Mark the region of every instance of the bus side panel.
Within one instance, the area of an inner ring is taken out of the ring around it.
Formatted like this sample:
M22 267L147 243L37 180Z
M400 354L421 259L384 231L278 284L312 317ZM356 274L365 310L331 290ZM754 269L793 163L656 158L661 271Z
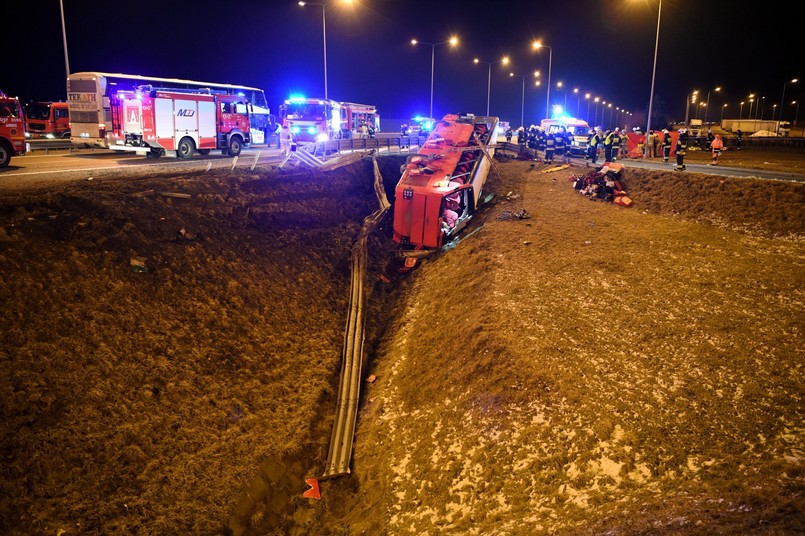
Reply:
M155 120L156 140L159 145L166 149L175 150L176 146L174 122L174 117L173 100L158 98L154 100L154 112Z
M216 103L212 101L202 101L198 103L198 130L199 128L198 148L205 149L214 149L217 147L216 124Z

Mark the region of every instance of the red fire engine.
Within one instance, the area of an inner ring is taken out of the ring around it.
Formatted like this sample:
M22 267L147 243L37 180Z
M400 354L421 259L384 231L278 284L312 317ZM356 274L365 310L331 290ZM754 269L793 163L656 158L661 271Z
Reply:
M115 142L108 147L113 150L134 152L155 158L165 155L184 159L191 157L196 152L205 155L214 149L220 149L225 154L236 156L251 143L249 118L251 105L244 98L237 95L221 94L198 90L184 91L173 89L156 89L146 86L134 91L119 91L110 101L112 120L112 137Z
M0 168L8 166L12 156L20 156L25 154L26 150L24 119L21 107L18 98L7 96L0 90Z
M68 111L68 103L64 102L36 102L25 105L26 129L27 137L32 138L47 138L49 139L60 138L70 139L70 123Z

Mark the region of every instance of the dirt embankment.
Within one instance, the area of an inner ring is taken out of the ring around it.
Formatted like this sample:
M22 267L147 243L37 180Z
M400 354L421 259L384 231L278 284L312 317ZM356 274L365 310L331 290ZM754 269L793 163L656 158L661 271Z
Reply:
M87 181L7 194L0 198L0 268L5 275L0 290L3 306L0 318L0 400L4 424L0 446L3 456L0 531L5 534L212 534L220 530L239 496L265 459L298 452L306 473L322 462L329 436L327 417L333 405L347 299L350 247L363 218L377 208L369 160L331 173L292 172L223 173ZM140 256L147 272L129 263ZM388 162L389 169L399 170L399 162Z
M631 210L589 201L572 190L567 176L579 168L549 174L527 162L499 163L488 184L498 198L474 220L482 229L405 277L386 264L390 256L390 215L372 243L378 255L369 269L370 296L366 372L379 376L365 391L356 439L353 476L322 483L323 500L307 503L297 496L285 506L258 504L248 522L255 534L312 533L326 534L708 533L789 532L802 529L802 379L804 186L627 170L623 181L636 203ZM345 317L350 247L362 219L376 208L368 161L336 172L226 173L85 182L0 196L0 267L6 275L0 287L0 401L4 423L0 532L11 534L218 534L266 459L294 459L301 477L318 473L326 455ZM389 193L399 174L399 159L380 159ZM499 222L499 211L524 207L532 218ZM129 264L134 257L144 257L145 273ZM393 279L391 286L378 281L381 272Z

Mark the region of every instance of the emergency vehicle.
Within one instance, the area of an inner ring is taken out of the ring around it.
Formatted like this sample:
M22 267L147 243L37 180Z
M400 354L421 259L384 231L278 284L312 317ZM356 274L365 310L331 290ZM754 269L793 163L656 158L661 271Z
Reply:
M417 154L408 157L395 192L393 234L393 240L403 246L418 248L437 248L442 246L448 238L459 232L468 222L476 210L486 181L499 132L497 117L483 117L465 114L461 115L447 115L435 124L434 129Z
M292 140L298 142L320 142L343 138L349 138L355 129L364 124L374 127L375 132L379 130L379 116L375 106L346 102L339 102L327 99L309 98L301 96L292 96L280 105L279 112L281 128L281 139L285 142Z
M24 118L22 108L17 97L9 97L0 90L0 168L8 166L12 156L23 156L26 152L25 129Z
M590 127L588 123L581 119L564 117L555 119L543 119L540 124L541 128L547 133L553 133L558 131L562 128L565 128L565 132L570 133L572 136L566 150L573 154L582 156L586 155L589 144L588 138Z
M36 102L25 105L26 131L27 138L45 138L49 139L62 138L70 138L70 123L67 102Z
M222 94L195 90L159 89L145 86L134 91L120 91L111 98L112 128L110 150L133 152L155 158L165 155L184 159L192 156L196 152L205 156L215 149L231 156L236 156L251 143L249 118L251 105L238 95Z

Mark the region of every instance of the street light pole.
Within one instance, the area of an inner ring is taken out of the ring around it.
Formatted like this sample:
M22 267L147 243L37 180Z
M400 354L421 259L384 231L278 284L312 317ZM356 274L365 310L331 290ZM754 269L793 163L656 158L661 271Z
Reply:
M501 60L490 62L482 61L478 58L474 58L474 63L486 63L488 66L488 79L487 102L487 106L486 115L489 116L490 112L491 83L491 65L498 63L502 63L506 66L509 62L509 58L504 56Z
M781 99L780 114L778 117L778 120L777 129L776 133L779 134L779 123L781 119L783 104L784 106L784 99L786 87L788 81L785 81L783 86L783 90ZM798 79L791 79L791 83L797 83Z
M650 97L647 122L646 136L651 129L651 118L653 106L653 99L654 93L656 72L657 64L658 48L661 18L662 0L659 0L658 16L655 42L655 46L653 67ZM648 144L646 144L644 157L648 158Z
M742 110L744 105L744 101L741 101L740 103L739 116L739 120L742 119Z
M591 95L590 93L586 93L585 95L585 99L586 99L588 103L587 106L587 110L585 118L586 121L589 122L589 115L590 101Z
M720 125L723 129L723 120L724 110L727 106L726 102L722 107L721 110L721 116Z
M430 99L429 118L433 119L433 107L434 85L435 61L435 49L437 45L448 44L455 47L458 43L458 38L454 36L447 41L432 43L422 42L415 39L411 39L411 44L414 45L420 44L432 47L431 77L430 92Z
M60 0L61 20L62 25L63 41L66 70L68 78L71 73L69 66L68 52L66 36L65 22L64 15L63 0Z
M704 124L707 124L707 120L709 108L710 94L710 90L708 90L707 96L707 100L705 104L705 113ZM718 93L721 89L721 87L717 87L713 90Z
M547 84L546 107L546 118L550 118L550 96L551 80L552 58L552 47L545 45L538 41L532 42L532 48L536 50L540 48L547 48L549 51L549 66Z
M522 80L522 87L521 110L521 121L520 126L524 126L524 103L525 85L525 81L526 75L518 75L514 73L510 73L510 77L520 77Z

